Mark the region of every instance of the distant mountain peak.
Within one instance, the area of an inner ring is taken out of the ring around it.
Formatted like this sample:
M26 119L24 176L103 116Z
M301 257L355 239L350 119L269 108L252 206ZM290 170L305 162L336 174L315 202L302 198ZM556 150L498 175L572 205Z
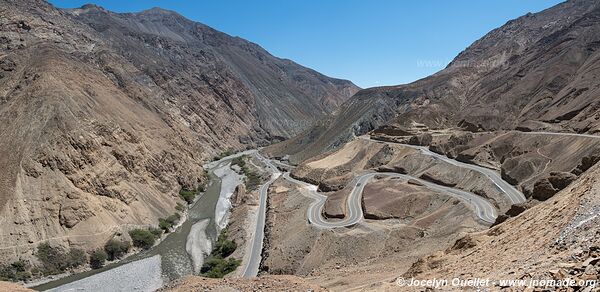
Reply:
M98 5L91 3L86 4L82 5L79 9L86 10L96 10L105 11L107 10Z
M171 10L166 9L159 7L152 7L152 8L145 10L141 11L135 14L144 15L174 15L181 16L178 12Z

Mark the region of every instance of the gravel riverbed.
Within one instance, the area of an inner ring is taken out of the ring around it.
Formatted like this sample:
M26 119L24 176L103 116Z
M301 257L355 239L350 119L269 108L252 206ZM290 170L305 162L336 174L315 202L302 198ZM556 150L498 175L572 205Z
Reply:
M161 259L160 254L152 257L129 263L118 267L56 288L48 290L52 292L67 291L97 291L101 292L128 291L154 291L162 287L163 283L161 272Z

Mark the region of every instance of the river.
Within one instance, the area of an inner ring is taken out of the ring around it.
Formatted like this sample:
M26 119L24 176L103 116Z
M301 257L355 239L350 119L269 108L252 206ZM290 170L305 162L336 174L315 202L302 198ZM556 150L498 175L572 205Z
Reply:
M241 177L229 169L230 159L239 155L237 154L209 164L209 183L205 191L196 201L188 211L187 219L176 230L165 236L163 240L152 249L135 254L117 263L110 264L100 269L75 274L40 285L32 288L41 291L133 291L154 291L164 283L187 275L194 274L202 263L203 255L210 251L212 244L216 239L220 229L218 225L227 220L229 210L224 210L231 204L224 203L224 199L229 199L231 191L236 187L231 185L240 182Z

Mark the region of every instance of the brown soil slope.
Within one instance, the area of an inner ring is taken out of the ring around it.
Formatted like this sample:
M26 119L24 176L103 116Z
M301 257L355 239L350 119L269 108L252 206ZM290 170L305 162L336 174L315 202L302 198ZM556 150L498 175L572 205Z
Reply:
M597 279L600 269L598 261L600 246L600 238L597 229L600 219L598 212L600 208L600 181L600 166L595 166L572 185L559 193L551 199L536 206L517 217L512 219L483 233L477 234L461 241L469 240L470 244L448 249L444 252L424 258L411 267L405 276L422 278L483 277L491 277L497 279L528 279L532 278L561 279L568 277L578 279Z
M177 281L160 290L160 291L183 292L208 291L240 291L244 292L249 291L316 291L327 291L317 285L311 284L301 278L293 276L267 276L258 278L242 279L244 278L230 279L214 279L192 276Z

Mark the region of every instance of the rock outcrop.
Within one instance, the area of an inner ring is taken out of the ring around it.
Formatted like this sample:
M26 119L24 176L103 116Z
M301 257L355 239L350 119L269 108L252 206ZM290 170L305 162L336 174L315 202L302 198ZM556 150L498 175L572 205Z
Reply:
M551 172L549 176L539 180L534 184L533 192L532 197L540 201L544 201L550 198L559 191L567 187L571 183L577 179L577 176L571 173L563 172Z

